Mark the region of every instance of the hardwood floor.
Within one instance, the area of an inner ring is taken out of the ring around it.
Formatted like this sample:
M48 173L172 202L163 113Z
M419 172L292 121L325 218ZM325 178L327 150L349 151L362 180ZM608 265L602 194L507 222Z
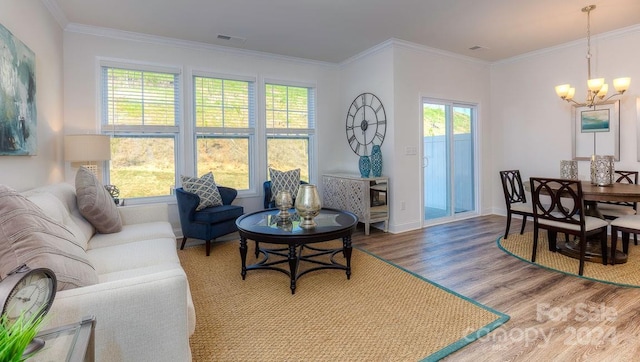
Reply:
M361 225L353 237L354 245L371 252L454 291L510 316L510 320L502 326L444 359L450 361L584 361L590 360L609 361L640 361L640 288L627 288L587 280L544 269L519 260L497 248L496 241L504 232L506 217L490 215L394 235L372 228L369 236L365 236ZM513 219L510 233L519 233L521 219ZM526 231L532 230L532 221L528 219Z

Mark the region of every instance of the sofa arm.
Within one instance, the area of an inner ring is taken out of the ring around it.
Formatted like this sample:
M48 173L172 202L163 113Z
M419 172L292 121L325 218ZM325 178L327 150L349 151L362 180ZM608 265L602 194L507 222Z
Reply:
M154 204L135 205L127 206L120 206L118 209L123 225L137 224L142 223L162 221L169 222L168 209L168 205L165 203L156 203Z
M188 298L189 289L187 280L183 270L178 267L156 273L68 290L59 291L47 316L47 329L81 321L83 317L92 315L96 318L95 333L95 349L96 361L191 361L189 338L190 332Z

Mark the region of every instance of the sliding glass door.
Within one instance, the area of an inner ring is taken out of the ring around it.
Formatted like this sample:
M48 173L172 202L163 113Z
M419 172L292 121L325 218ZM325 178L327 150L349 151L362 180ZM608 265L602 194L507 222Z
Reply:
M476 208L477 185L476 178L476 106L438 100L423 99L422 106L423 118L422 122L423 136L422 154L423 158L423 225L426 226L458 218L470 216L477 213Z

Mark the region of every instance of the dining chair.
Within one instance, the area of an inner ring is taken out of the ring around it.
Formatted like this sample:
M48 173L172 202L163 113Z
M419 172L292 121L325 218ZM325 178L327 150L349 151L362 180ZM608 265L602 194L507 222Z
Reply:
M583 275L587 241L587 237L597 237L600 242L603 264L607 265L607 231L609 223L605 220L596 217L586 216L581 181L555 178L531 177L530 182L534 224L534 238L531 262L535 262L538 243L538 236L541 229L547 230L549 251L557 252L557 232L577 236L579 245L579 275Z
M499 172L502 184L507 210L507 221L504 239L507 239L513 214L521 215L523 219L520 234L523 234L526 224L527 217L533 217L533 213L531 204L526 202L526 197L524 188L519 170L504 170Z
M600 212L606 219L611 220L624 216L633 215L637 214L637 202L624 202L602 201L597 203L597 207ZM637 184L639 171L629 171L615 170L614 175L616 178L615 182L618 183ZM634 244L638 246L637 233L633 233L634 237Z

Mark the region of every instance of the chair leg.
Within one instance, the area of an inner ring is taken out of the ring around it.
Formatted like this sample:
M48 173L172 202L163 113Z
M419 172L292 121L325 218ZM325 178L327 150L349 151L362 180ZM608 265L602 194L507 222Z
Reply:
M638 243L637 234L632 235L634 236L634 245L636 245L637 247Z
M579 270L579 275L582 276L584 272L585 257L586 251L586 236L582 234L579 241L580 245L580 249Z
M206 256L209 256L210 254L211 240L207 240L206 243Z
M510 227L511 220L512 214L511 216L511 212L508 211L507 214L507 220L505 233L504 235L504 239L507 239Z
M615 265L615 258L617 247L618 234L618 230L616 226L611 226L611 254L610 263L611 265Z
M538 241L538 235L539 231L537 227L534 227L533 243L533 247L531 261L534 262L535 262L536 258L537 247Z
M182 241L181 245L180 250L183 250L186 242L187 238L185 235L182 240Z
M602 264L607 266L608 262L607 243L607 234L606 227L605 229L600 235L601 246L602 260ZM615 255L615 251L612 251L612 254Z
M557 250L557 233L558 232L549 230L547 231L549 247L549 251L554 252L558 251Z
M527 215L523 215L522 223L520 233L522 235L524 231L526 225Z
M630 236L628 232L622 232L622 237L623 253L624 253L628 255L629 249L629 238Z

